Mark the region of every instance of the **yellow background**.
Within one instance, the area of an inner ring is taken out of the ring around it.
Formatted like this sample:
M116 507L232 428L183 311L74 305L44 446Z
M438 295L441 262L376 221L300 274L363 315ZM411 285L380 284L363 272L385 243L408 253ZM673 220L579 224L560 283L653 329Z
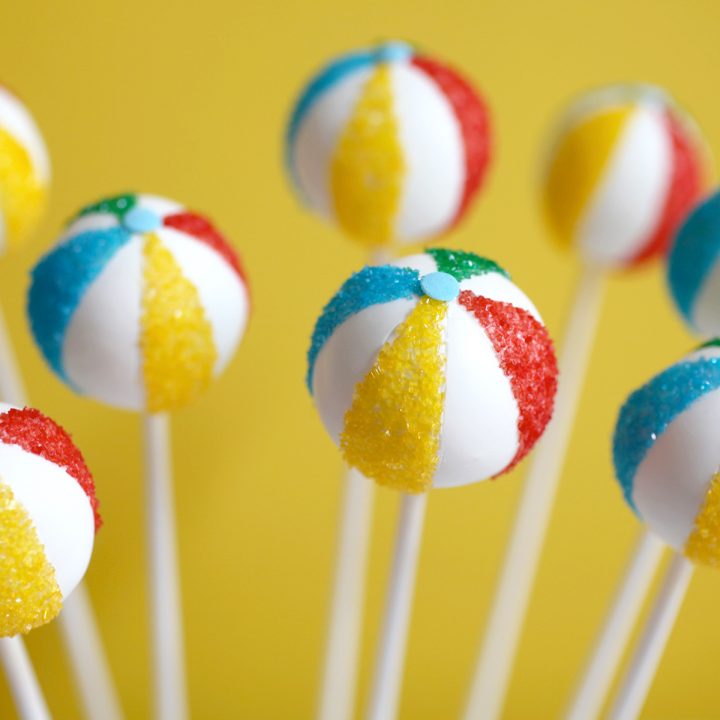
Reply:
M281 138L290 103L310 73L330 56L378 38L407 37L463 69L491 102L496 138L493 166L481 202L447 242L500 260L540 308L554 337L560 339L578 270L577 260L550 244L537 208L537 168L547 131L557 111L574 92L606 81L645 80L665 85L696 115L713 145L719 141L720 105L715 80L720 62L720 5L714 2L501 0L425 2L196 2L4 0L0 20L0 78L26 98L46 136L55 169L50 212L31 246L0 264L0 292L32 401L72 431L96 477L104 518L88 579L128 718L145 718L149 712L146 604L139 418L75 397L52 376L32 344L23 312L29 268L71 213L96 197L130 188L174 197L213 217L244 256L255 296L250 329L231 367L200 402L174 417L174 450L191 702L196 718L309 718L315 706L341 486L340 456L322 428L303 385L307 342L317 313L349 273L363 265L363 250L300 209L288 188L281 164ZM639 530L612 477L609 448L616 411L627 393L681 355L693 344L670 305L658 266L612 279L507 708L508 718L554 717L564 704ZM525 468L523 464L507 478L431 495L412 624L402 718L455 718L461 707ZM704 569L697 573L644 712L647 718L719 718L718 668L720 576ZM396 496L380 492L372 551L360 698L366 697L394 525ZM28 642L51 706L60 718L78 717L56 627L34 631ZM12 716L6 691L1 687L0 717Z

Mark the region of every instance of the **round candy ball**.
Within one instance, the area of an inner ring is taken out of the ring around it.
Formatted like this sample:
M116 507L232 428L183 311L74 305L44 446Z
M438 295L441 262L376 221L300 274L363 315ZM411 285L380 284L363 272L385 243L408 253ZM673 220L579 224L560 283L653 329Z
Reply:
M720 336L720 193L716 192L693 209L679 229L668 258L668 280L671 294L678 309L689 324L702 335L712 337Z
M715 566L720 565L720 387L720 349L718 341L714 341L663 372L631 395L621 410L614 435L613 450L616 474L628 503L649 528L669 545L694 561Z
M243 334L249 313L248 285L236 253L209 221L174 202L153 196L128 194L107 199L82 209L56 247L38 262L32 273L28 310L34 338L52 369L76 391L120 408L153 412L176 410L195 399L229 362Z
M431 238L447 230L462 218L481 184L489 161L490 135L487 107L469 83L453 70L404 43L392 42L340 56L324 68L310 81L294 106L287 133L286 156L289 171L300 198L309 208L338 223L346 233L368 245L378 246L395 242L411 242Z
M63 602L82 579L90 561L96 529L101 525L93 481L80 452L64 430L37 410L15 408L0 403L0 535L2 539L0 554L0 637L23 634L52 620L60 612Z
M704 142L693 123L665 92L652 86L614 86L588 93L572 104L563 117L548 161L542 190L544 210L551 229L562 244L574 247L585 261L610 267L632 266L665 252L672 234L687 211L699 197L703 187L706 161Z
M366 267L347 281L327 305L317 323L311 342L307 383L325 427L341 449L347 463L381 484L408 492L468 484L507 472L529 452L544 430L551 416L557 383L557 368L552 343L535 307L495 262L470 253L440 249L433 249L388 265Z
M44 141L30 113L20 100L0 85L0 253L4 253L22 244L34 230L44 209L50 178L50 162Z

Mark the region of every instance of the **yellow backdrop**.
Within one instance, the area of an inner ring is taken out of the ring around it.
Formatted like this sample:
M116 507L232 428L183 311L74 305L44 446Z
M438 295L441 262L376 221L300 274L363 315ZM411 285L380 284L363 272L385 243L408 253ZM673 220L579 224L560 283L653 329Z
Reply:
M72 431L94 473L106 525L99 535L88 579L128 718L148 717L149 701L143 509L138 418L76 397L50 374L32 343L24 315L28 270L70 214L98 196L130 188L174 197L214 217L245 258L253 286L254 314L246 338L229 370L204 398L172 421L191 702L196 718L309 718L315 706L339 503L341 460L319 421L303 385L306 346L317 313L346 276L363 262L363 250L297 207L282 171L281 140L289 105L305 79L324 59L349 48L392 36L410 39L463 68L491 101L497 143L486 190L470 217L447 242L497 258L538 305L553 336L559 339L578 272L577 260L552 246L540 221L536 186L538 158L557 109L576 91L608 81L639 80L666 85L698 118L713 144L720 121L720 102L713 80L720 65L720 5L714 2L531 0L510 3L497 0L368 2L344 6L336 2L207 0L191 3L6 0L0 23L0 78L26 98L46 136L55 169L50 212L31 246L0 264L0 293L32 401ZM507 718L554 717L565 702L639 530L612 477L609 438L619 405L629 391L684 353L694 343L672 310L658 266L612 280L507 709ZM462 704L525 467L500 480L432 494L420 567L401 715L405 719L455 718ZM645 718L718 717L717 660L720 641L720 574L698 571L645 709ZM383 490L378 498L359 698L366 697L394 525L396 496ZM48 626L27 640L51 706L62 719L79 716L56 629ZM0 690L0 717L13 717L4 684Z

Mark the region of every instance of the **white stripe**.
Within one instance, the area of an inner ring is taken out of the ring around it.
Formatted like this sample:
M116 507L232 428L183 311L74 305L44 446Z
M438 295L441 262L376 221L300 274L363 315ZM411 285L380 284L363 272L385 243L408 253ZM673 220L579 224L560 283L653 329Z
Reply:
M418 301L402 299L369 307L353 315L336 329L318 354L315 364L313 382L313 396L323 423L337 444L344 425L344 418L352 403L356 386L365 377L372 367L380 350L396 329L407 317Z
M135 410L144 410L145 398L139 344L142 289L142 238L136 234L130 241L118 250L84 294L68 326L63 346L63 362L68 377L84 394L117 407Z
M703 337L717 337L720 333L720 263L716 257L715 262L698 291L691 311L693 325Z
M578 243L584 256L597 263L611 265L627 262L642 250L650 239L660 220L672 181L673 155L672 143L665 123L663 106L651 102L638 107L628 119L608 162L605 172L589 203L588 208L578 224L577 233Z
M720 391L716 390L705 395L696 401L684 412L677 416L655 442L638 468L634 479L633 498L639 513L651 530L678 551L682 551L688 538L694 527L694 521L703 505L711 480L720 467L719 419L720 415Z
M366 83L376 69L372 66L349 74L326 91L315 101L302 120L291 151L293 165L309 205L317 211L329 218L334 218L334 204L331 183L333 157L341 136L352 116Z
M47 183L50 178L50 163L46 147L41 134L33 118L25 106L11 93L0 86L0 127L13 136L28 153L40 183Z
M156 234L171 253L178 264L185 278L191 282L197 290L206 317L211 324L213 337L218 356L214 370L216 376L224 369L232 357L243 335L248 319L249 303L246 289L238 276L223 257L215 250L205 243L174 229L164 227L157 230Z
M10 487L15 498L29 514L49 562L54 568L58 585L64 598L70 593L82 578L89 564L94 542L94 517L88 497L75 479L62 468L38 455L26 451L15 445L0 443L0 481Z
M539 312L531 301L520 288L502 274L494 272L488 272L471 278L460 283L461 290L470 290L473 294L501 302L508 303L525 310L537 320L542 323Z
M511 462L519 447L518 421L519 411L509 379L501 369L492 343L475 317L463 307L454 302L448 304L446 385L445 408L440 439L440 460L433 482L433 487L453 487L486 479L500 472Z
M393 104L399 127L399 139L403 152L407 170L402 183L403 190L395 224L397 238L409 241L438 234L454 219L462 198L466 178L464 142L458 120L450 103L434 81L422 71L409 64L399 63L392 66Z

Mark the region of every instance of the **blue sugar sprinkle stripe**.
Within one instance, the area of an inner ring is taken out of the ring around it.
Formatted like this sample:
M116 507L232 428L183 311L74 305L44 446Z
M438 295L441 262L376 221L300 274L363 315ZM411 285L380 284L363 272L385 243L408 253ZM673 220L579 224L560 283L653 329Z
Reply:
M635 475L639 466L654 443L676 416L686 410L697 400L709 392L720 388L720 358L699 358L692 361L683 361L667 369L631 395L621 409L613 437L613 458L616 475L628 504L639 514L632 498Z
M131 238L131 234L121 226L107 229L93 230L73 236L46 255L33 269L27 309L33 335L47 361L56 373L67 383L71 384L64 371L62 356L65 334L70 321L86 290L102 271L114 254Z
M320 97L345 77L352 73L372 65L376 62L376 54L372 51L366 50L347 54L339 58L327 66L316 75L299 98L291 115L286 136L285 149L285 160L286 166L295 184L299 187L299 183L295 175L294 165L292 161L292 154L298 131L303 120L311 108Z
M712 196L695 209L681 226L668 258L668 280L671 291L679 310L688 322L692 324L695 303L698 295L720 255L720 193Z
M308 368L306 381L309 392L313 392L312 381L316 359L319 353L336 329L340 325L353 315L373 305L385 303L400 299L410 299L423 294L418 271L407 268L386 265L366 267L349 278L325 307L315 326L308 354Z

